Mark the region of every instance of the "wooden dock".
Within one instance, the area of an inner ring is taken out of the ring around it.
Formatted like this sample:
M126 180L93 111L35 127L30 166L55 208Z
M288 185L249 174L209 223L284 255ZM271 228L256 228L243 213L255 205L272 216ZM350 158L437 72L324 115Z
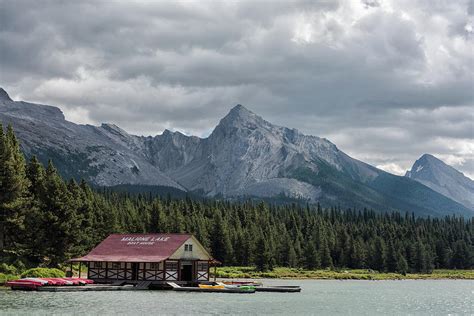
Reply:
M293 293L300 292L302 289L298 286L271 286L267 287L263 286L257 286L249 288L247 287L242 287L208 288L204 288L192 286L183 286L179 285L174 282L167 282L168 288L160 288L176 291L186 292L219 293L230 293L251 294L257 292L280 292ZM143 281L133 285L129 284L127 285L117 284L93 284L78 286L43 286L36 289L37 291L48 292L71 292L94 291L126 291L149 290L153 282L147 281Z
M93 291L115 291L146 290L142 288L137 288L132 285L118 285L120 286L114 285L86 285L84 286L48 286L38 287L36 291L49 292L70 292Z
M272 286L268 287L262 286L258 286L255 288L257 292L279 292L292 293L301 292L301 290L300 286Z

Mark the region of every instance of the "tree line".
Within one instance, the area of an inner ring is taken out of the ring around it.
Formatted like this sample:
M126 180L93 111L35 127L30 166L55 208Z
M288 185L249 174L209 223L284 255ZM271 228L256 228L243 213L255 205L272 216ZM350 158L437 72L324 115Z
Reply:
M51 161L44 167L35 156L27 162L21 152L19 143L11 126L5 130L0 126L0 262L23 267L49 266L56 267L72 257L83 255L111 233L193 233L212 254L218 260L224 265L255 266L260 270L271 270L274 266L296 267L309 269L328 268L357 268L400 273L415 272L429 273L435 268L472 269L474 265L473 232L474 228L472 219L453 216L442 218L416 218L413 214L383 213L367 210L341 209L334 207L324 209L319 205L301 205L297 204L273 205L268 203L248 201L238 202L184 198L177 199L157 197L151 194L131 194L92 189L85 181L63 180Z

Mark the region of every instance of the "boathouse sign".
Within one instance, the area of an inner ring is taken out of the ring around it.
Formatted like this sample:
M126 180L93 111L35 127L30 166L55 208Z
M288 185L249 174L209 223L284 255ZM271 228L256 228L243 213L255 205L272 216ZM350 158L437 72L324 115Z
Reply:
M154 245L156 241L157 242L164 242L168 241L170 237L164 237L144 236L126 236L121 239L121 242L126 242L127 245Z

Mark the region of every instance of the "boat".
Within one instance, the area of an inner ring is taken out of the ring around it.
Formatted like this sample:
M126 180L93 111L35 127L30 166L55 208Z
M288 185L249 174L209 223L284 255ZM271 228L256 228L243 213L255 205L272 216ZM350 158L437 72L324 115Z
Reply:
M22 278L21 281L32 281L39 282L43 285L47 285L48 283L48 281L40 278Z
M35 290L40 287L49 286L64 286L77 285L75 286L82 285L92 284L95 282L92 280L81 278L41 278L27 277L29 278L24 278L7 282L5 285L10 287L15 290Z
M72 281L75 285L83 285L92 284L95 282L92 280L84 278L79 278L67 277L65 278L61 278L68 281Z
M69 285L72 283L61 278L41 278L42 280L46 280L50 286L58 286Z
M35 290L40 287L44 285L42 282L31 280L27 280L22 279L18 280L8 281L5 285L11 287L12 290Z
M261 282L253 281L224 281L221 283L228 285L240 285L257 286L261 286L262 284Z
M225 289L225 285L213 285L203 284L199 284L199 288L204 289Z

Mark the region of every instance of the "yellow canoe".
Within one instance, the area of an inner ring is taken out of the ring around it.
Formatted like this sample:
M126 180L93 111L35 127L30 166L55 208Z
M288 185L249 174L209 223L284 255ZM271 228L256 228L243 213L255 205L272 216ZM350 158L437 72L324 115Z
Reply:
M199 288L208 289L223 289L226 287L223 285L211 285L199 284Z

